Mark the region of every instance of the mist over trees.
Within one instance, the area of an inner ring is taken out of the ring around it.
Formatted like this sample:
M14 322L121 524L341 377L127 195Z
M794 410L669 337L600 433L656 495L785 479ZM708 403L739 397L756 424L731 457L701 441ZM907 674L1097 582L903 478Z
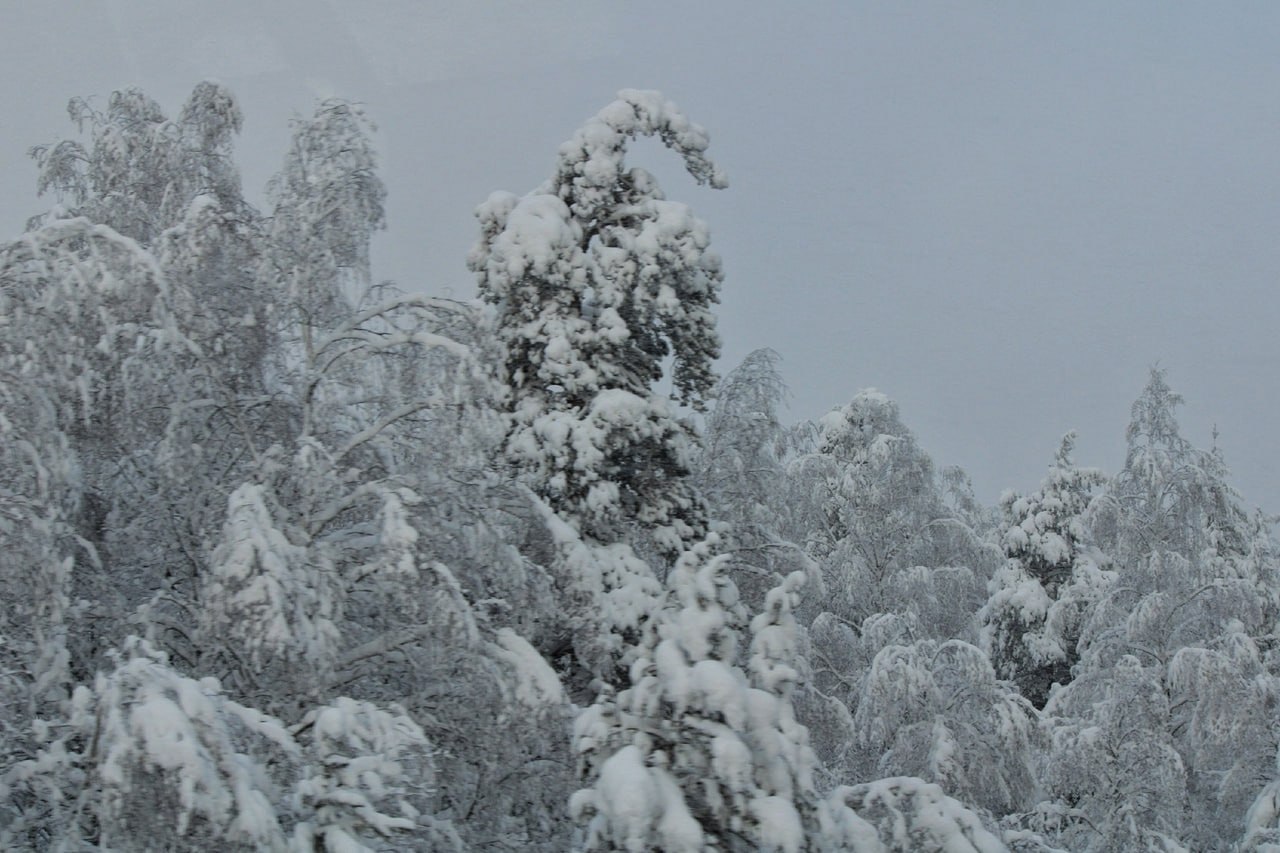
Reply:
M137 89L69 103L73 136L33 148L38 191L50 204L0 256L0 847L15 850L568 851L1259 851L1279 849L1280 559L1268 514L1250 508L1230 484L1226 459L1182 437L1170 378L1156 368L1133 408L1123 465L1113 476L1076 462L1073 433L1045 437L1047 471L1026 474L1034 490L981 506L962 471L934 463L890 397L871 388L852 393L818 421L786 425L781 355L760 349L717 379L716 303L727 276L704 223L632 160L631 142L650 136L702 186L727 187L704 130L657 92L627 90L568 137L546 182L522 196L497 191L477 207L478 239L466 256L479 288L472 302L421 296L371 278L370 239L384 224L385 195L369 120L355 103L328 99L294 124L264 211L244 200L233 148L243 120L233 93L206 81L172 114Z

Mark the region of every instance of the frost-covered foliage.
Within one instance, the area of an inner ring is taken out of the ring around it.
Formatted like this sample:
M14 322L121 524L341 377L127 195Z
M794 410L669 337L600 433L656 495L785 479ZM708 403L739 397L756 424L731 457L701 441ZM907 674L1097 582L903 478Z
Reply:
M1070 457L1076 435L1067 433L1039 490L1029 495L1006 494L1001 501L1006 521L1002 544L1007 560L990 581L990 596L984 608L982 641L1000 677L1016 682L1022 694L1038 707L1043 707L1053 684L1069 682L1071 669L1078 658L1077 645L1085 612L1091 602L1087 596L1095 563L1089 555L1089 532L1084 519L1095 490L1105 482L1100 470L1076 468Z
M1167 668L1171 731L1186 768L1191 817L1191 846L1202 850L1222 845L1239 836L1241 826L1251 812L1263 780L1275 777L1274 756L1280 737L1275 727L1275 706L1280 697L1280 685L1254 640L1245 633L1242 622L1229 622L1222 636L1206 648L1193 646L1178 650Z
M946 795L940 787L912 777L892 777L861 785L840 787L833 792L827 805L830 816L825 831L828 849L863 851L870 853L1001 853L1006 850L999 838L985 827L979 817L960 802Z
M1033 827L1046 832L1059 846L1075 851L1163 851L1183 849L1179 841L1186 826L1187 771L1170 734L1170 706L1159 668L1146 667L1134 656L1124 656L1108 671L1082 675L1052 699L1045 713L1054 717L1053 742L1043 782L1050 797L1027 820Z
M13 766L4 781L17 793L15 819L0 834L5 844L43 850L46 843L65 848L197 850L440 850L461 847L455 833L422 813L432 782L430 756L424 732L409 717L347 698L314 710L294 728L228 698L215 678L194 680L174 671L163 654L137 638L128 639L111 672L99 673L92 688L79 686L67 706L67 718L40 725L42 744L35 757Z
M759 608L768 590L794 571L804 571L809 577L806 599L821 598L822 581L816 564L801 547L783 536L791 509L785 487L786 463L790 450L787 433L779 418L787 390L779 371L780 356L772 350L764 349L751 352L736 369L728 373L716 388L714 407L708 415L703 437L703 450L695 470L695 481L711 508L713 520L724 523L724 551L733 556L730 570L746 604Z
M243 117L226 88L202 82L174 117L136 89L70 105L81 137L35 148L39 188L58 202L0 250L0 845L4 850L343 850L974 851L1279 850L1280 559L1267 514L1245 511L1218 450L1197 450L1177 432L1175 395L1157 370L1134 407L1125 466L1112 482L1071 464L1069 436L1039 490L983 508L959 469L936 470L887 397L869 390L818 422L784 427L778 354L759 349L712 391L720 265L704 224L625 159L635 138L657 137L700 183L723 186L702 130L656 93L625 91L562 146L552 179L525 198L496 193L479 209L482 237L469 259L483 298L472 303L405 294L372 278L370 243L386 214L371 124L355 104L332 99L298 120L264 212L244 201L233 154ZM703 438L679 408L707 409Z
M791 534L820 562L825 589L821 607L856 625L869 615L892 611L905 597L895 589L900 573L915 566L935 567L970 564L979 557L975 533L951 513L939 494L933 463L901 420L896 403L873 388L859 393L848 405L833 410L819 421L817 450L792 461L790 475L797 485L796 501L807 505Z
M752 352L717 385L715 392L715 404L707 418L696 479L704 495L715 506L742 514L730 520L738 527L753 525L770 526L776 522L779 478L783 475L783 462L786 452L786 435L779 412L788 391L779 371L780 357L774 350L763 349Z
M1242 552L1247 546L1240 533L1249 518L1240 506L1239 497L1226 481L1227 468L1218 450L1199 450L1181 435L1175 412L1183 399L1168 386L1163 370L1153 369L1145 388L1133 405L1131 420L1126 433L1128 445L1124 467L1109 486L1106 500L1099 505L1097 522L1101 540L1119 564L1125 565L1156 551L1174 552L1193 560L1208 548L1220 555Z
M171 669L164 655L133 637L115 657L113 670L99 673L92 686L79 686L67 704L65 718L38 724L41 746L36 756L10 769L4 782L16 793L15 819L0 835L6 845L31 849L138 849L141 844L165 850L204 850L215 844L225 850L285 849L278 795L266 755L278 750L286 763L294 758L293 741L279 722L229 700L214 679L193 680Z
M926 640L910 645L886 645L876 656L863 682L855 717L855 734L864 757L863 776L914 776L937 784L955 796L1000 816L1027 807L1033 788L1035 755L1039 745L1038 716L1029 703L1006 683L997 681L989 661L980 649L955 639L942 644Z
M33 220L31 231L0 250L0 297L8 323L0 328L0 404L0 515L15 531L2 568L0 757L5 765L42 771L7 777L0 798L0 822L24 827L10 846L35 849L98 842L130 850L135 828L106 806L83 809L84 822L63 820L46 796L104 804L71 740L85 708L107 700L94 691L120 655L172 684L220 684L210 696L299 732L308 720L346 720L349 732L330 727L317 756L271 764L272 801L285 842L307 848L346 841L386 849L442 849L478 837L528 849L563 850L570 822L556 816L571 790L563 694L530 692L519 630L536 630L538 612L550 609L550 581L515 546L531 520L502 515L521 502L489 462L502 436L486 406L494 395L478 354L487 348L476 306L401 294L370 279L368 241L381 222L382 187L364 119L350 104L326 101L312 119L300 120L267 216L243 203L229 149L241 121L233 99L217 86L201 83L177 120L137 92L118 93L105 114L72 104L91 139L39 149L42 189L56 190L68 204ZM223 811L208 816L175 795L156 802L148 821L168 823L156 846L230 849L236 840ZM349 766L400 771L407 799L385 778L323 766L337 737ZM417 757L398 759L388 732L407 733ZM131 631L148 636L145 655L123 644ZM466 814L461 831L432 813ZM271 839L244 836L251 849L278 847ZM540 793L525 791L531 771L544 778ZM480 738L469 727L482 719L493 734ZM321 708L359 708L338 718Z
M389 712L369 703L340 696L334 703L311 711L297 727L305 739L308 764L294 790L294 807L303 817L294 828L292 846L299 850L373 851L378 850L445 850L462 846L451 827L439 825L423 814L434 779L428 740L419 725L397 708ZM419 828L426 830L415 840L413 832Z
M160 105L135 87L111 93L105 112L98 109L86 98L75 98L69 103L67 112L79 131L90 134L88 147L76 140L66 139L31 149L40 168L38 191L53 191L73 215L82 215L147 245L183 218L193 198L210 195L222 209L242 208L239 174L232 158L232 142L244 122L234 95L222 85L206 80L195 87L176 120L168 118Z

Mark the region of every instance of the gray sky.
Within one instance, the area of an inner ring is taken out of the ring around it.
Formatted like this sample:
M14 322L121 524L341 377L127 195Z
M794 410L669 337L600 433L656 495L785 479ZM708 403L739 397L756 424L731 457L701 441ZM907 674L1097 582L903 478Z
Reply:
M174 112L198 80L215 76L236 91L247 118L240 159L251 199L280 162L290 117L330 94L361 100L381 129L391 228L376 244L375 273L412 290L472 294L464 258L475 236L471 210L494 189L526 192L548 175L557 145L623 87L659 88L712 133L712 153L731 175L724 193L693 187L655 145L638 145L634 160L662 177L669 196L688 202L709 222L728 271L721 314L726 369L755 347L781 351L795 418L816 417L868 385L888 393L938 462L966 467L984 500L1038 483L1063 431L1080 430L1078 460L1114 472L1121 463L1129 406L1157 361L1184 397L1183 434L1207 447L1213 423L1246 500L1280 511L1280 393L1280 167L1280 3L682 3L538 2L106 0L78 5L15 3L1 35L0 236L12 236L38 207L27 147L72 132L63 109L68 98L138 84Z

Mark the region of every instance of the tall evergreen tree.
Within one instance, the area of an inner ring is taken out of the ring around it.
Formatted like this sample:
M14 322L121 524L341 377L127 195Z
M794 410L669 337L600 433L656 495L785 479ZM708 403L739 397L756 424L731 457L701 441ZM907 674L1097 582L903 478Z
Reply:
M696 449L693 425L678 417L670 399L656 388L669 357L674 402L701 409L714 383L712 364L719 347L712 310L722 276L719 258L709 248L708 228L685 205L666 200L651 173L626 165L627 146L638 136L654 136L678 155L697 182L723 188L726 178L706 156L709 136L657 93L625 90L561 147L556 172L543 186L523 197L496 192L477 211L482 234L468 261L478 277L480 297L494 306L498 384L507 389L508 428L504 451L548 524L563 593L570 602L568 648L568 659L580 673L602 675L611 682L624 683L626 661L640 640L641 623L659 604L661 585L649 560L658 562L660 575L676 555L702 538L707 528L703 503L689 479Z
M524 198L497 192L478 210L482 235L470 258L482 298L496 307L496 333L503 348L499 373L510 394L511 423L506 452L537 493L591 542L623 542L634 524L669 558L700 538L706 529L703 505L686 479L692 463L693 430L655 388L670 357L674 402L701 409L714 383L712 364L720 349L712 310L722 276L719 257L710 250L708 228L686 205L666 200L652 174L626 164L627 145L637 136L653 136L681 157L690 175L701 184L726 187L725 175L706 157L708 134L657 93L625 90L562 146L556 171L549 181Z
M1070 432L1064 438L1041 488L1027 497L1009 493L1001 501L1007 523L1002 543L1007 560L990 581L990 596L982 614L983 624L982 641L999 676L1016 682L1021 692L1038 708L1043 708L1052 684L1066 684L1078 656L1077 644L1085 607L1091 602L1076 595L1087 581L1082 575L1092 564L1088 555L1089 537L1085 517L1095 490L1105 482L1098 470L1077 468L1070 458L1076 436Z

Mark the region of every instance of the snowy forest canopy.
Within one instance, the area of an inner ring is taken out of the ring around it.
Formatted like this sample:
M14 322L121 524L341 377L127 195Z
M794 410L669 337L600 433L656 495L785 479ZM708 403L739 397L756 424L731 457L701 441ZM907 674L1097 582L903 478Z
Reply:
M202 82L174 117L136 89L69 104L76 136L34 148L39 192L54 204L0 251L0 844L14 850L948 851L1279 851L1280 562L1267 514L1245 508L1218 450L1193 447L1178 431L1178 396L1157 369L1133 407L1124 466L1112 476L1075 463L1072 433L1046 447L1047 471L1037 489L981 506L961 470L937 468L884 394L865 389L818 421L785 426L779 355L760 349L719 379L715 307L724 275L705 224L626 158L633 139L655 137L700 185L726 187L703 130L656 92L624 91L562 145L548 181L525 195L496 192L477 208L478 238L468 257L480 298L462 302L410 294L370 278L369 239L383 224L385 194L367 119L355 104L331 99L298 121L263 212L244 201L232 148L243 119L230 91Z

